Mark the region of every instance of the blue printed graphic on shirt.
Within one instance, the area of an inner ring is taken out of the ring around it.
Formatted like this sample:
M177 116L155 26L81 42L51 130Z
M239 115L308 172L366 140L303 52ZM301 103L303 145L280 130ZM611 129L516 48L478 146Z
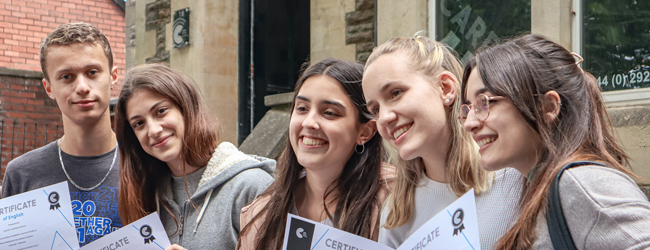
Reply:
M122 227L122 223L119 218L118 207L118 187L111 187L107 185L103 185L91 191L71 191L72 208L80 246L87 244Z

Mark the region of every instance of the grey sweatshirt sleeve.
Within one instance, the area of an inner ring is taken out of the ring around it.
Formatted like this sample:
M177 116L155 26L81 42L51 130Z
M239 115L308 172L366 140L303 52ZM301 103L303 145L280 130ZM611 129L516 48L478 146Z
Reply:
M647 198L631 178L619 171L613 169L596 166L585 166L567 170L562 177L560 183L560 194L562 206L568 226L577 249L643 249L650 248L650 204Z
M273 177L263 170L256 168L251 168L240 173L235 177L241 191L234 201L235 203L232 207L231 215L232 217L233 227L238 235L241 229L240 218L241 209L252 202L257 196L266 190L269 185L273 182Z

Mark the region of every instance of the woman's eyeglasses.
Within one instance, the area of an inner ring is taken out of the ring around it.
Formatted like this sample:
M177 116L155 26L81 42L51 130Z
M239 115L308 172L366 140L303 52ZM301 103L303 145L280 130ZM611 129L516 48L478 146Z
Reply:
M483 121L487 119L489 115L490 102L493 100L498 100L506 98L502 96L494 96L490 97L484 94L478 94L475 104L462 104L460 108L460 115L458 117L462 125L467 118L472 106L474 107L475 116L476 116L478 120Z

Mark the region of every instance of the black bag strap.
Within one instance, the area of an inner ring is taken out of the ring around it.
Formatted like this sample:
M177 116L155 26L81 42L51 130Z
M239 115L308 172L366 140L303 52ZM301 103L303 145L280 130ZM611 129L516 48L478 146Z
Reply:
M601 163L588 161L576 161L568 164L564 166L553 180L550 187L548 201L548 210L546 215L548 230L554 249L561 250L575 250L576 248L567 225L561 205L559 190L559 181L562 175L565 170L573 167L587 165L592 165L607 166Z

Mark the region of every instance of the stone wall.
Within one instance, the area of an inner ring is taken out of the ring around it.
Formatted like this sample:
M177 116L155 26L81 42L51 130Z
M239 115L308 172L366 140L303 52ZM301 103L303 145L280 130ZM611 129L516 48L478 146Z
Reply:
M357 62L361 63L365 63L376 44L375 33L375 15L376 11L375 6L375 0L356 0L355 7L355 11L346 13L346 45L355 44L355 57Z
M310 61L315 62L327 58L336 58L348 61L356 61L356 44L346 44L346 13L355 11L356 5L355 0L311 0L310 5L310 47L311 51L310 56Z
M128 31L133 31L129 36L129 52L134 56L127 62L131 65L137 65L147 63L166 63L172 68L183 72L192 78L212 114L217 117L219 122L214 124L220 135L220 139L237 144L238 85L237 78L238 5L239 1L235 0L222 0L218 1L202 0L129 0L126 5ZM172 48L172 18L174 11L186 8L190 7L190 46L181 48Z

